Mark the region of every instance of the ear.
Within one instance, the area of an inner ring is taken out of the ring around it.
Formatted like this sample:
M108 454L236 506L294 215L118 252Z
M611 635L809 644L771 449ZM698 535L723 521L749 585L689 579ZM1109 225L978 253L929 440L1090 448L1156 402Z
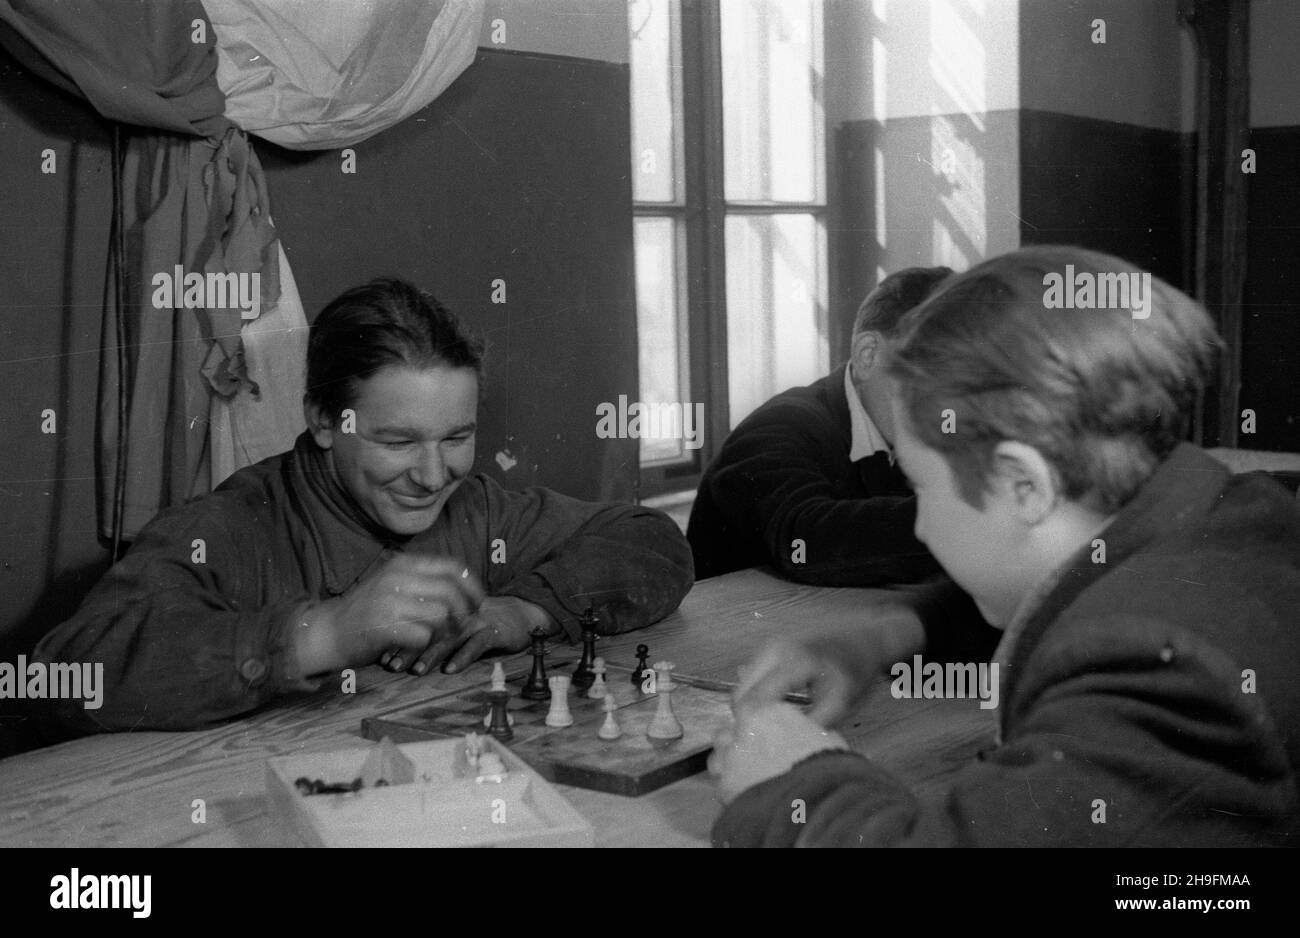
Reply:
M996 446L994 452L995 475L999 486L1009 497L1012 509L1024 524L1033 526L1042 522L1054 511L1060 499L1060 483L1057 473L1036 448L1020 442L1004 441Z
M871 369L875 367L880 357L883 345L880 333L869 330L865 330L852 336L850 357L854 365L857 376L862 377L869 373Z
M303 404L304 418L308 429L316 443L323 449L331 449L334 438L334 422L322 408L304 395Z

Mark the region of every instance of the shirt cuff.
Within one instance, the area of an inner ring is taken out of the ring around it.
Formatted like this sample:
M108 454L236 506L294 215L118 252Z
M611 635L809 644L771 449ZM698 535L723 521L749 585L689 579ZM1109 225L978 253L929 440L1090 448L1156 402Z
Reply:
M268 650L272 663L272 672L277 685L281 691L294 691L311 692L319 689L324 679L324 675L314 678L304 673L296 652L295 636L297 629L312 628L311 610L319 604L314 602L303 602L297 604L278 619L278 626L270 637Z

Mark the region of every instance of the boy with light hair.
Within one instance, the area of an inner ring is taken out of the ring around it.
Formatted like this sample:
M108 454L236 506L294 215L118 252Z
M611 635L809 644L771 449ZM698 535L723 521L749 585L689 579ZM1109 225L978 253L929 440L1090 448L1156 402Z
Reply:
M812 636L762 650L735 702L737 725L715 748L714 767L730 805L715 827L714 843L729 845L1256 845L1296 843L1300 742L1300 509L1283 488L1260 473L1235 476L1181 436L1219 341L1201 306L1157 278L1128 308L1068 308L1045 300L1045 285L1072 268L1072 279L1143 272L1116 258L1076 248L1040 246L993 258L958 276L912 314L889 366L901 389L895 404L896 454L918 495L916 534L1003 636L993 657L1002 679L996 744L957 774L941 798L922 800L823 727L843 716L876 676L933 644L915 616L897 615L855 633ZM779 702L784 691L810 684L816 702L808 717ZM791 803L797 797L807 804L806 823L792 823Z

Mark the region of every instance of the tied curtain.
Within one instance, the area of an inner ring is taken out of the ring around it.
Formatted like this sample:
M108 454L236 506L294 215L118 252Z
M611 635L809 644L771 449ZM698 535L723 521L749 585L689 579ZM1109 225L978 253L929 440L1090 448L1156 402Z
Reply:
M283 253L271 221L265 178L246 133L224 116L225 98L215 77L218 63L213 29L199 0L172 2L32 2L0 0L0 41L27 69L91 103L103 116L122 125L116 154L114 245L105 302L99 402L98 517L100 534L117 542L135 535L160 509L206 491L238 465L288 448L301 425L301 375L306 329L299 302L295 316L278 306L283 287L297 303L291 276L281 277ZM155 274L172 275L178 265L186 273L260 274L260 317L248 323L235 303L222 308L154 308ZM260 367L249 369L249 351L258 351Z

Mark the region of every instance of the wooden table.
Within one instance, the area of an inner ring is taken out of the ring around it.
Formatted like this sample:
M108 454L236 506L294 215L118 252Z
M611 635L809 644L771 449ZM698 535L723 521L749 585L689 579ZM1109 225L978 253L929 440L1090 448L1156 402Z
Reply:
M267 708L251 716L204 732L142 732L91 737L0 760L0 846L287 846L299 843L287 825L268 808L265 796L265 759L311 749L333 749L358 741L362 718L426 698L438 690L486 681L487 666L479 663L463 675L397 676L374 667L358 671L356 694L341 694L336 687ZM612 661L631 664L636 643L648 642L655 658L672 658L682 674L731 681L763 639L818 625L869 622L869 608L891 595L881 590L811 588L785 582L763 571L749 570L699 583L676 613L648 630L602 639L601 652ZM923 792L932 791L993 738L993 711L979 710L977 700L893 700L884 684L843 730L853 745ZM559 786L562 793L594 826L597 846L705 846L720 807L708 775L697 775L636 799ZM206 822L194 822L197 799L203 800Z

